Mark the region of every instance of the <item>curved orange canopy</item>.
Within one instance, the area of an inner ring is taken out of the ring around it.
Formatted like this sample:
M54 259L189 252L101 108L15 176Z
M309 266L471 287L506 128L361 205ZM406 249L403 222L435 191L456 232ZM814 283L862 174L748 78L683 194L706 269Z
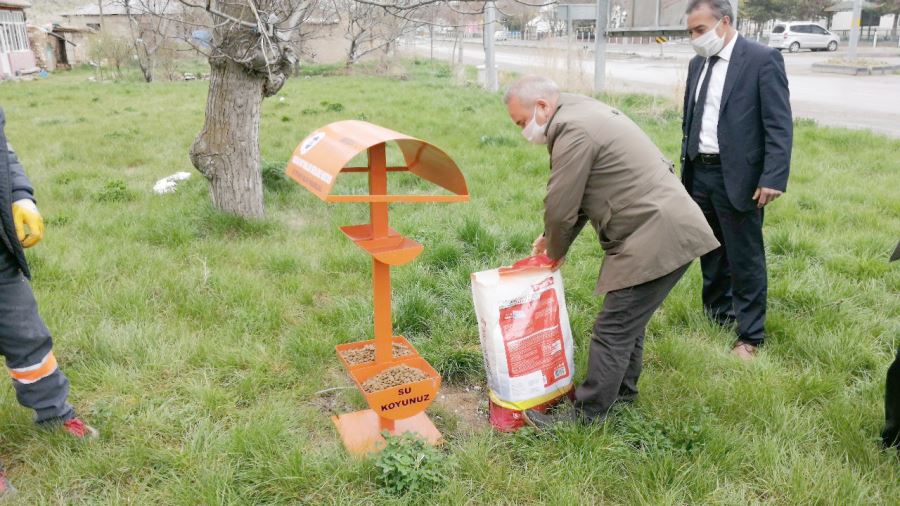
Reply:
M460 201L468 199L468 191L464 177L457 165L444 151L429 143L371 123L355 120L347 120L329 124L312 132L296 148L286 169L287 175L308 189L322 200L334 202L407 202ZM406 167L392 167L387 170L406 170L449 191L455 195L330 195L331 191L340 172L367 170L363 168L347 168L346 164L360 153L372 147L387 142L395 142L404 156Z

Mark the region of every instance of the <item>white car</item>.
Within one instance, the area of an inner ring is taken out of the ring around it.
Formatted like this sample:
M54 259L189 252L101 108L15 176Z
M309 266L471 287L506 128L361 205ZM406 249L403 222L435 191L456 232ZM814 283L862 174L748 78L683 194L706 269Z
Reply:
M508 40L508 34L506 31L500 30L502 31L498 31L494 32L494 40L497 41L504 41Z
M813 51L836 51L840 41L840 37L817 24L810 22L790 22L776 24L769 36L769 46L781 50L787 50L794 54L802 49L809 49Z

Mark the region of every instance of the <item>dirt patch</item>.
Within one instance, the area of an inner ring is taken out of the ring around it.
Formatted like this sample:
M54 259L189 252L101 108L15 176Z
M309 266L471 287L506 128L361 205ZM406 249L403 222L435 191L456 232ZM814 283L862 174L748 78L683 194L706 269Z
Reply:
M360 348L345 350L340 352L341 356L351 365L358 365L375 362L375 344L370 344ZM394 359L409 356L413 353L405 346L397 343L393 343L392 355Z
M456 424L454 432L465 434L477 433L489 430L487 393L483 386L442 386L434 406L447 415L451 415L455 418Z
M325 385L334 385L315 393L309 401L312 406L326 413L333 415L337 415L357 410L351 402L352 394L358 388L347 378L342 369L330 369L326 374L327 378Z
M394 367L388 368L363 382L362 386L365 391L369 393L383 390L403 384L418 382L429 378L422 370L405 365L400 365Z

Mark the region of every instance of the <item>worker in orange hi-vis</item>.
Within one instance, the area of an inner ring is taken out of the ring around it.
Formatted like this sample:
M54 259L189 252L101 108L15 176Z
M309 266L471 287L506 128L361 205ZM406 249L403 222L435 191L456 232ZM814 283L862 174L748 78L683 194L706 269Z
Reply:
M59 430L80 439L97 438L98 432L77 417L73 408L68 402L69 381L59 368L53 353L51 335L40 316L29 281L30 273L24 254L24 248L32 247L43 238L44 228L43 220L36 206L31 185L4 134L5 120L4 112L0 107L0 353L5 359L19 403L35 412L34 421L42 426ZM0 487L6 487L5 474L0 467Z

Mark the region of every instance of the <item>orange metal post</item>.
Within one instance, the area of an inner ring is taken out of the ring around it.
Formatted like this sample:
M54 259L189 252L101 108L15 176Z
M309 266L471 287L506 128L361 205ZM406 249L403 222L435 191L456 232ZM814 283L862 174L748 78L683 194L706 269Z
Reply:
M384 363L392 360L392 322L390 266L373 257L373 292L375 348L375 364ZM371 194L387 194L386 152L384 142L371 147L368 151L369 179L369 189ZM389 229L388 218L388 203L370 203L370 220L372 231L372 239L380 239L388 236Z
M375 363L380 364L392 360L392 319L390 266L373 258L373 292L375 348Z
M302 141L293 154L287 168L288 175L324 201L369 203L370 223L340 227L345 235L373 258L374 340L337 345L336 351L368 404L369 409L333 416L332 420L347 450L355 455L382 450L384 443L383 430L393 434L414 432L432 444L441 444L442 435L424 412L437 397L441 381L440 375L416 350L412 344L401 336L393 336L390 267L410 262L422 252L424 246L389 227L389 205L394 202L459 202L469 200L464 177L453 160L438 148L426 142L365 122L349 120L333 123L315 131ZM407 171L448 191L453 194L425 195L421 194L397 195L388 193L387 172ZM424 379L368 393L363 386L364 382L399 364L419 370L427 375ZM368 172L369 195L331 195L338 174ZM375 342L375 362L358 364L350 362L341 355L342 351L365 348ZM402 166L387 167L385 142L396 142L405 162ZM368 153L367 167L346 167L348 163L365 149ZM393 342L404 345L410 353L402 358L393 359Z
M386 144L382 143L371 147L368 151L369 177L369 194L387 194ZM388 203L373 203L370 204L370 217L373 235L373 240L388 236Z

